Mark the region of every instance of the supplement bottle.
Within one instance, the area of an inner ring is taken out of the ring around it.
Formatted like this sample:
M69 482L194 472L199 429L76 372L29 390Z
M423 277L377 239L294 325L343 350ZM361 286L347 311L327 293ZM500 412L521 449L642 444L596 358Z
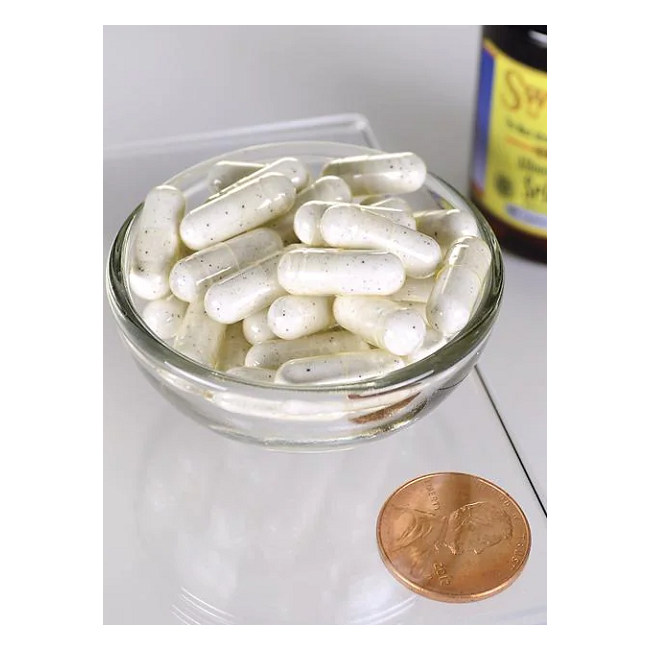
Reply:
M546 262L547 238L547 26L483 26L476 106L474 142L471 172L471 198L488 220L502 245L506 248L532 259Z

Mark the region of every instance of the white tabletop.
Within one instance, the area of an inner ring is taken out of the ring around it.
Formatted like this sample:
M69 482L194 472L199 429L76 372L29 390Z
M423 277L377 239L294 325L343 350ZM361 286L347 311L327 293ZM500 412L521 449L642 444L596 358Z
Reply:
M119 339L109 311L105 308L105 624L241 623L544 623L546 619L546 518L536 493L545 493L545 465L537 463L545 446L545 393L536 389L526 403L524 380L539 389L545 366L545 348L536 347L533 355L529 341L540 341L546 318L534 319L545 311L545 270L508 256L506 290L501 318L481 361L481 376L474 371L435 411L391 437L344 451L310 454L274 452L225 439L196 424L177 411L144 380ZM382 503L400 484L416 476L437 471L465 471L500 484L523 507L531 526L533 543L530 558L521 576L501 594L477 603L450 606L415 595L395 581L385 569L376 548L375 521ZM288 139L283 129L234 134L224 138L200 137L109 151L105 159L105 254L119 225L150 188L186 166L226 150L272 139ZM363 119L332 119L328 125L303 123L294 130L297 139L335 139L377 145ZM533 340L528 328L536 321Z

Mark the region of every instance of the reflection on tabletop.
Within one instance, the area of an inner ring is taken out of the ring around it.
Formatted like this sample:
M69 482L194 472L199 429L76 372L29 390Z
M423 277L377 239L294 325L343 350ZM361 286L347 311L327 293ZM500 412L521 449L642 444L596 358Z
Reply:
M174 571L179 590L171 609L176 617L185 623L380 623L410 608L415 596L396 583L384 567L376 550L375 521L384 495L381 489L389 467L404 457L377 443L342 452L303 454L272 452L221 439L206 430L179 427L158 434L143 456L136 512L140 537L150 557L164 571Z
M108 330L105 371L105 619L108 624L333 623L445 624L454 623L537 623L545 621L545 519L475 370L439 408L389 436L350 449L313 453L278 452L226 438L191 421L154 391L132 365L115 332ZM512 586L493 598L461 606L433 601L410 592L393 578L383 564L376 543L376 519L385 500L398 486L415 477L437 471L466 471L492 480L510 493L525 510L533 531L533 549L525 570Z

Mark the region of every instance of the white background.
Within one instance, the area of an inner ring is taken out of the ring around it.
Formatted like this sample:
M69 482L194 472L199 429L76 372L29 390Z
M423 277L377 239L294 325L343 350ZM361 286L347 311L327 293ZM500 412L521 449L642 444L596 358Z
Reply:
M426 161L430 169L461 190L466 189L477 73L480 28L476 26L113 26L104 28L104 143L106 147L135 140L217 130L334 113L362 113L368 118L385 150L416 150Z

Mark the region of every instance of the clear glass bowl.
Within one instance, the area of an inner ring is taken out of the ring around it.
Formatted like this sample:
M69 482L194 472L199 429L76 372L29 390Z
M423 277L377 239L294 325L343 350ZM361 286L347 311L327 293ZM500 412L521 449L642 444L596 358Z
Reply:
M492 230L478 210L458 192L435 175L429 173L423 189L406 196L416 210L450 205L471 212L476 217L482 236L492 250L492 262L480 303L467 326L450 342L432 355L380 378L342 385L291 387L245 381L205 367L176 352L151 332L141 317L142 302L131 293L128 281L134 230L143 205L137 206L119 230L109 253L106 278L108 299L122 339L145 377L169 401L196 421L219 433L233 438L274 448L314 450L356 445L395 432L434 408L466 377L478 360L498 315L503 291L503 261L499 246ZM334 142L286 142L245 148L204 161L163 182L181 189L185 194L189 210L203 202L209 195L206 181L208 168L219 159L261 163L292 155L309 166L313 176L317 177L323 165L334 158L379 152L370 148Z

